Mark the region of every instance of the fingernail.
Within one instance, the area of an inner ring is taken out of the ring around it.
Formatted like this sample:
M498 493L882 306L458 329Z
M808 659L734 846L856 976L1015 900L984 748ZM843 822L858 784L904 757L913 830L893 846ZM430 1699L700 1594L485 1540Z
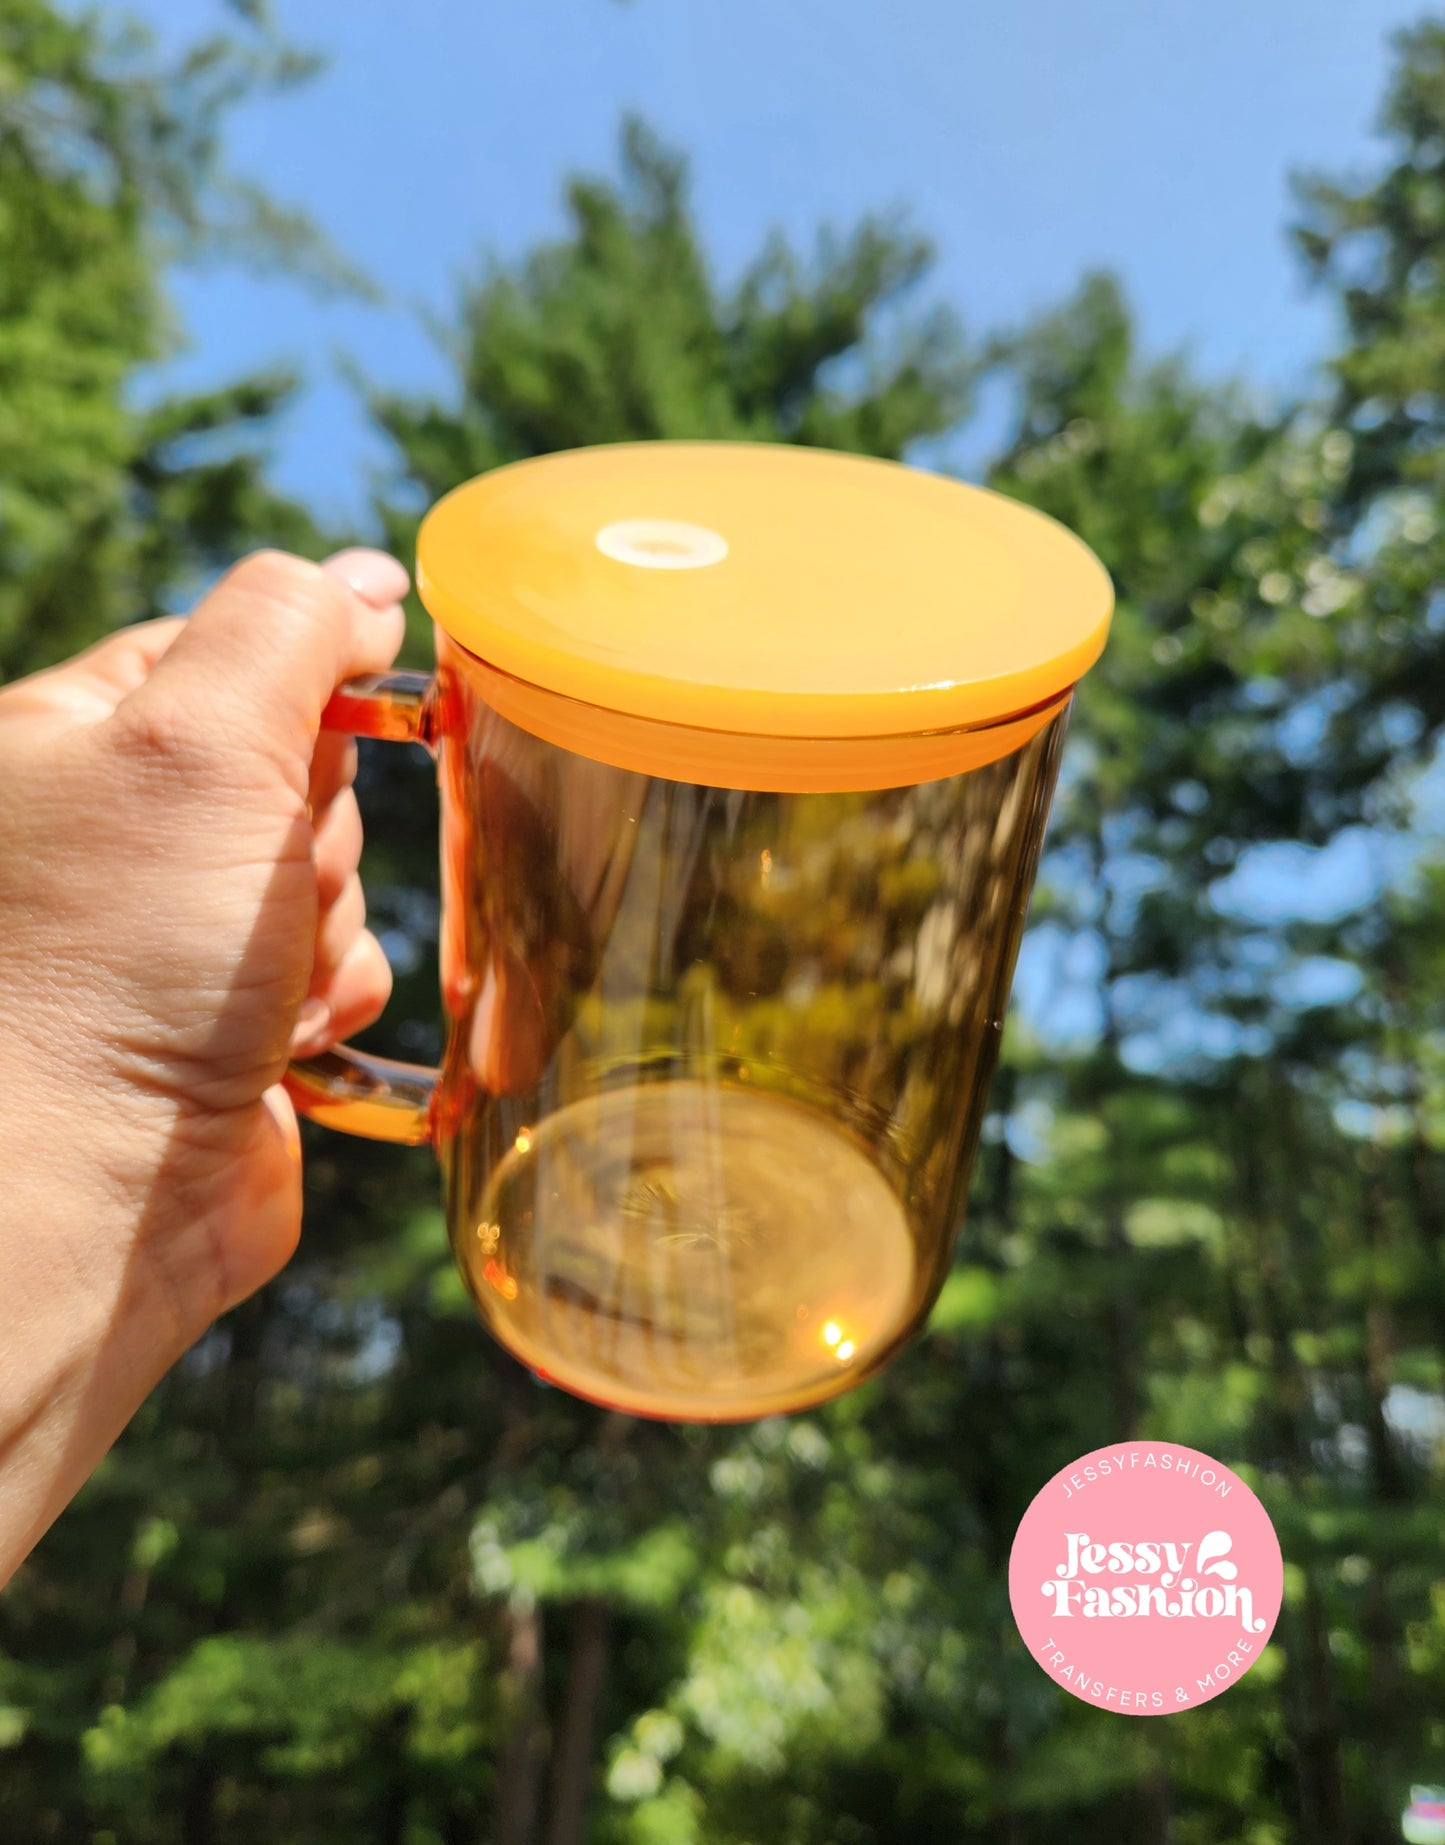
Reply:
M323 568L345 581L364 601L379 609L399 601L410 588L410 578L404 567L393 557L381 551L367 548L350 548L337 553L325 560Z
M320 998L312 997L303 1002L299 1010L292 1036L292 1050L294 1054L304 1047L312 1047L323 1039L331 1018L331 1007Z

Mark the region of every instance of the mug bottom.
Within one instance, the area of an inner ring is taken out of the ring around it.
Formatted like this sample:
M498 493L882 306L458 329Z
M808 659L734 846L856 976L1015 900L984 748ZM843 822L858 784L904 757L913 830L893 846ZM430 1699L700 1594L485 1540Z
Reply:
M669 1420L735 1421L801 1408L847 1389L891 1352L923 1301L915 1241L903 1204L866 1150L831 1118L789 1098L720 1082L674 1079L611 1088L566 1105L527 1133L493 1173L477 1223L457 1239L463 1273L493 1335L534 1372L570 1392L630 1413Z

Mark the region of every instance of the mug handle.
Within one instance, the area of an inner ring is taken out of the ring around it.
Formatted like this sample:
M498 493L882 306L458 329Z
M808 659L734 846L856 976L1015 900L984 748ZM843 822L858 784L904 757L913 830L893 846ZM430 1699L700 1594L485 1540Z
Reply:
M432 1140L434 1107L440 1071L364 1052L345 1044L311 1057L291 1061L282 1082L298 1113L325 1126L363 1137L407 1145L420 1145ZM398 671L347 681L336 690L322 714L322 727L382 740L419 742L431 749L433 739L435 677L426 673Z

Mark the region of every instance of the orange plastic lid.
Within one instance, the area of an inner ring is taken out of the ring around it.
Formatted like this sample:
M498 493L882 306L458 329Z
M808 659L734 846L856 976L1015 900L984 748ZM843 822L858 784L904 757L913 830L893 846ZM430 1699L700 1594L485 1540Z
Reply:
M999 495L894 463L781 445L655 442L576 450L499 468L448 493L426 516L417 541L417 590L434 619L460 646L523 687L647 723L645 732L665 754L668 726L756 739L828 739L832 745L993 726L1059 700L1100 654L1114 601L1107 573L1083 543L1047 516Z

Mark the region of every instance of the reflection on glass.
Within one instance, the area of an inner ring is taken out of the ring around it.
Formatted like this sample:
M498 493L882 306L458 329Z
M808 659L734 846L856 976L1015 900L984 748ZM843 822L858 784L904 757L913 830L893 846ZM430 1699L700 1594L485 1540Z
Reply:
M488 1323L519 1357L570 1390L657 1416L719 1415L750 1418L834 1390L840 1367L882 1354L916 1299L914 1242L902 1203L866 1152L826 1116L792 1100L720 1080L683 1077L607 1087L563 1106L501 1160L484 1191L479 1216L485 1232L461 1252Z
M736 1420L801 1406L842 1391L883 1361L920 1321L941 1282L959 1219L1062 738L1062 712L1011 756L943 781L869 794L762 794L694 786L607 767L536 739L471 697L471 730L443 733L445 911L460 923L445 983L454 1020L444 1086L453 1098L440 1143L461 1266L488 1326L523 1362L571 1390L640 1414ZM466 656L452 649L443 676L466 674Z

